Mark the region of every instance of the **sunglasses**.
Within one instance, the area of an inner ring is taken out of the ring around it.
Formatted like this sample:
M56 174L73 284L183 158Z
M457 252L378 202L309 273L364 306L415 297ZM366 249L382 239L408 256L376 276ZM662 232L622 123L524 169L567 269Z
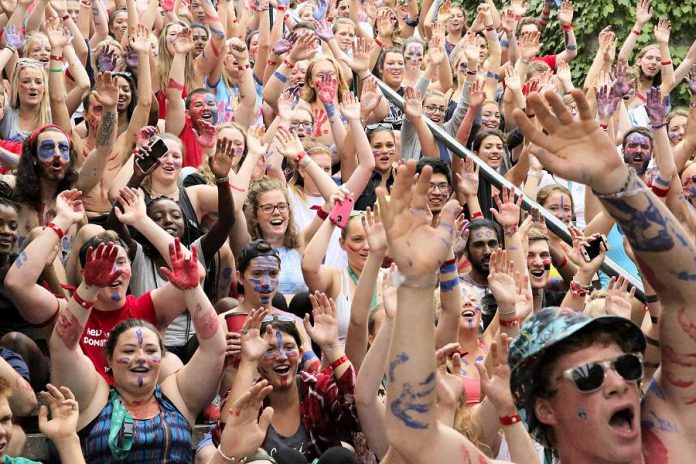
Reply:
M294 317L287 315L271 314L273 315L268 315L263 318L262 323L268 323L280 321L281 322L292 322L294 323L296 319Z
M605 381L607 369L610 368L617 372L625 381L639 381L643 375L643 356L639 353L629 353L620 356L612 360L588 363L574 368L568 369L563 372L563 377L572 381L580 392L587 393L591 393L600 389Z

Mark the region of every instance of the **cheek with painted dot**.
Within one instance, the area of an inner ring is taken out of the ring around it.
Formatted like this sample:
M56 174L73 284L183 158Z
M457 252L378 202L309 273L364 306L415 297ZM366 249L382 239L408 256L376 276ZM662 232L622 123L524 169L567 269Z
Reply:
M131 360L131 357L129 356L123 356L116 359L116 364L121 366L130 364Z
M156 364L160 364L161 362L161 356L159 355L154 355L154 354L150 356L150 359L151 363Z
M576 408L576 414L579 420L584 421L588 420L588 416L586 410L583 405L577 405Z

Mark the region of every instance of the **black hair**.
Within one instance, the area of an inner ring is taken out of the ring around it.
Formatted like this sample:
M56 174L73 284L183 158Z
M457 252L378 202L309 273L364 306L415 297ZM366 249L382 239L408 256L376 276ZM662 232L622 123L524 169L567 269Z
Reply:
M215 97L215 93L211 90L206 88L199 88L192 91L192 92L188 94L185 100L185 108L188 110L190 107L191 102L194 96L197 95L202 94L206 94L211 95Z
M417 162L416 169L416 173L419 174L422 172L425 166L431 166L433 174L442 174L446 176L448 185L451 187L452 185L452 175L451 170L447 163L437 158L422 158Z
M206 30L205 31L209 40L210 36L210 32L208 26L201 23L191 23L189 27L192 31L195 28Z
M0 205L7 206L17 210L19 209L19 205L14 201L14 196L12 188L10 185L3 181L0 181Z
M294 322L288 321L283 321L275 318L271 321L262 323L260 330L260 334L264 334L266 330L266 327L270 325L272 328L288 334L293 338L299 349L302 345L302 341L298 330Z
M248 243L239 254L237 258L237 269L241 276L243 275L253 259L262 256L271 256L277 258L279 267L281 264L281 259L278 251L271 246L266 240L258 239ZM259 248L264 248L263 250L259 250Z
M129 318L118 323L110 331L109 336L104 346L104 355L107 360L111 358L117 343L119 336L126 331L132 328L141 327L146 328L154 332L157 336L160 349L163 357L165 352L165 348L163 340L157 328L149 322L142 319Z
M114 38L115 38L115 36L112 29L113 22L117 14L122 12L127 13L129 13L128 12L127 8L123 7L119 7L112 11L108 19L108 31L110 36Z
M138 102L138 92L136 83L131 72L113 72L111 77L119 77L124 79L128 82L130 89L131 95L131 99L127 108L126 107L127 115L127 119L130 120Z
M646 127L642 126L636 126L628 130L623 136L622 144L622 148L625 148L626 142L628 137L633 134L637 133L646 137L650 140L651 144L651 148L654 148L654 139L652 131Z
M495 221L489 219L483 218L477 218L470 221L466 228L470 233L470 237L473 232L481 228L487 228L495 231L501 250L504 246L503 233L501 226ZM469 247L472 242L471 238L467 243L466 251L469 252Z
M179 202L167 196L158 196L160 197L152 198L146 202L146 213L150 218L151 208L156 204L163 201L170 201L176 204L181 211L182 218L184 223L184 231L182 237L180 238L181 244L187 247L191 245L198 238L197 229L186 216ZM159 252L155 246L143 235L136 230L133 235L133 237L137 242L141 244L144 254L153 260L155 256L159 256Z

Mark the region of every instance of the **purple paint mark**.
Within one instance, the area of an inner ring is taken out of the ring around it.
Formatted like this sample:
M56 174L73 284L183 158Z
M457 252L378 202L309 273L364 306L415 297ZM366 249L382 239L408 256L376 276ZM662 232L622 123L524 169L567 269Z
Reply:
M142 331L139 327L137 330L136 328L136 334L138 342L138 343L142 348L142 346L144 342Z
M564 195L561 195L560 200L560 205L562 211L564 208Z
M280 331L276 330L275 334L277 343L278 345L278 349L280 357L286 357L286 354L283 347L282 335Z
M116 302L121 300L121 295L117 292L113 292L111 295L111 299Z
M228 267L227 267L223 269L222 274L223 278L228 279L230 279L232 275L232 268Z
M138 376L137 379L138 385L139 387L143 387L144 382L142 377L140 376Z
M579 419L583 421L587 421L587 413L583 405L577 405L576 408L576 413Z

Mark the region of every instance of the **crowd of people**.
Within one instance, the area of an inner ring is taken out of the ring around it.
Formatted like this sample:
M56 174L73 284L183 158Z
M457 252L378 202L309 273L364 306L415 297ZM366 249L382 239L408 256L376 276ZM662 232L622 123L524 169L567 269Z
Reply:
M578 54L572 1L546 0L540 16L531 16L527 0L482 0L471 17L461 4L445 0L0 0L2 86L0 91L0 456L3 464L25 464L26 426L33 417L49 442L49 463L485 463L664 463L696 460L696 77L696 41L678 66L670 58L670 19L654 17L650 0L626 8L636 19L630 30L605 29L583 52L596 54L587 75L574 77L571 64ZM525 195L568 228L572 244L550 231L541 210L522 211ZM565 48L544 56L539 50L552 22L559 23ZM432 134L427 118L469 150L462 159ZM484 164L508 180L504 187L485 189L479 171ZM600 267L608 256L626 272L610 278ZM689 107L678 107L670 101L682 86L689 88ZM403 105L382 95L381 84L402 96ZM639 35L655 39L634 51ZM631 276L643 283L639 300ZM207 433L194 440L196 424Z

